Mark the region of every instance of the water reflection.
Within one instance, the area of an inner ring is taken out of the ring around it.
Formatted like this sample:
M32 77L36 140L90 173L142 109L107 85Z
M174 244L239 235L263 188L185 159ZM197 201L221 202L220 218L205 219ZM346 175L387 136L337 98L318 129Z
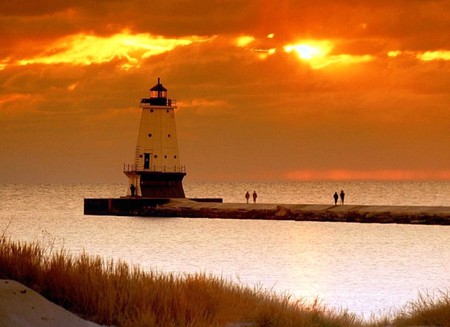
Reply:
M221 276L250 286L259 285L279 293L286 292L294 296L312 300L318 297L331 307L343 307L366 316L403 305L408 301L416 299L419 291L428 292L448 289L450 282L450 237L449 226L424 226L265 221L167 218L147 218L83 216L83 197L101 196L101 192L114 196L121 196L122 185L88 187L80 185L66 187L40 185L36 186L23 186L0 188L3 204L0 210L0 230L11 221L6 233L14 240L38 240L54 247L63 247L72 253L79 253L85 250L91 254L137 264L146 269L184 273L206 272Z

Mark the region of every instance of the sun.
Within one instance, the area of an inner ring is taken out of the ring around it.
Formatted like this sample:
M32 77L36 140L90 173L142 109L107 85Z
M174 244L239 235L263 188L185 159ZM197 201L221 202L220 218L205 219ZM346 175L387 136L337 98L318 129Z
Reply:
M288 45L285 46L284 49L287 53L295 52L300 59L307 60L311 60L324 57L331 51L332 47L330 43L326 41L311 41L307 42L303 42L298 44Z
M287 52L295 51L299 57L300 58L305 60L309 60L320 55L321 51L320 52L320 48L316 47L306 44L299 44L301 45L291 46L286 46L286 48L285 48Z

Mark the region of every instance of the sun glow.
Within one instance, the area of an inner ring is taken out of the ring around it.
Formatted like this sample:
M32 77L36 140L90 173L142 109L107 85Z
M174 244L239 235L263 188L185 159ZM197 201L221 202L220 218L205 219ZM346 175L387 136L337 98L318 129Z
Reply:
M308 44L299 44L297 45L288 45L284 47L284 50L289 53L293 51L297 53L298 57L305 60L310 60L314 58L321 57L325 56L328 51L325 49L321 47Z
M157 55L172 50L177 47L192 44L190 43L205 41L206 39L195 36L176 39L172 39L151 35L147 33L131 34L128 30L121 33L108 37L101 37L93 35L81 34L72 35L58 40L47 46L47 50L35 56L20 60L18 65L41 64L58 64L63 63L77 65L87 65L107 62L117 59L124 61L121 68L128 69L140 66L140 61L151 56Z
M393 51L389 51L387 54L387 56L392 58L395 57L399 57L397 56L401 55L401 51L395 50Z
M450 51L428 51L422 54L418 55L417 54L417 58L422 60L425 61L441 60L448 61L450 60Z
M298 170L286 172L284 177L290 180L390 180L394 181L407 180L450 180L450 170L433 171L415 170L410 170L407 169L403 170L370 170L364 171L342 170Z
M404 57L415 58L419 60L427 62L432 61L450 61L450 51L448 50L431 51L421 52L417 52L409 50L404 51L397 50L393 51L388 51L387 56L392 58L402 56Z
M330 61L330 58L327 57L333 48L333 45L328 41L306 41L298 44L291 44L284 46L284 51L288 53L295 53L300 60L308 62L313 69L319 69L324 67L328 65L335 60Z
M306 41L301 43L292 45L292 44L284 46L284 51L288 53L295 53L299 59L306 62L314 69L320 69L333 64L351 64L365 62L373 60L373 57L369 55L361 55L339 54L331 55L334 45L329 41Z
M236 40L237 46L242 47L248 46L248 45L254 41L255 41L255 38L251 36L241 36Z
M307 42L293 45L285 45L284 50L288 53L295 52L300 59L307 60L311 60L317 58L324 57L332 50L332 46L330 42L326 41L311 41Z

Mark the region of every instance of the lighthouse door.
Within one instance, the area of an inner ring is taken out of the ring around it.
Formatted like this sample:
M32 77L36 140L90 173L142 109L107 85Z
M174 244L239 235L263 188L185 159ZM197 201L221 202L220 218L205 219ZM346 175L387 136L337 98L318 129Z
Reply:
M144 153L144 169L149 169L150 167L150 155L152 154L148 153Z

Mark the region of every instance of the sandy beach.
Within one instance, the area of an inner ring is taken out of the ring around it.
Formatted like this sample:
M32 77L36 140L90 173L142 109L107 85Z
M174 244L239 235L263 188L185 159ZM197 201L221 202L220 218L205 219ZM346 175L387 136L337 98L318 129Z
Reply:
M99 325L82 319L74 314L51 302L36 292L25 286L13 280L0 280L0 327L55 327L59 326L72 327L94 327Z

